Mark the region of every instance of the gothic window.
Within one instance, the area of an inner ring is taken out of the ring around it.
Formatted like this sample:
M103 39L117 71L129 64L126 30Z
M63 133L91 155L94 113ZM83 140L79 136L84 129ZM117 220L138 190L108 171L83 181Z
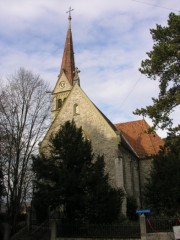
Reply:
M79 113L79 108L78 104L74 104L73 111L74 115L78 115Z
M62 101L63 100L59 99L57 101L57 109L59 109L62 105Z

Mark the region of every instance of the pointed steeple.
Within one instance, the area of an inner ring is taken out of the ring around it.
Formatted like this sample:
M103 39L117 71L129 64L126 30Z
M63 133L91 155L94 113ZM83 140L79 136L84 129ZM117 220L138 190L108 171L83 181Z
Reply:
M69 12L68 10L69 15L68 20L69 20L69 24L67 33L66 38L64 50L62 61L61 67L61 71L60 72L64 71L71 85L73 85L73 81L75 70L75 62L74 57L73 44L71 28L71 11L74 9L69 8Z

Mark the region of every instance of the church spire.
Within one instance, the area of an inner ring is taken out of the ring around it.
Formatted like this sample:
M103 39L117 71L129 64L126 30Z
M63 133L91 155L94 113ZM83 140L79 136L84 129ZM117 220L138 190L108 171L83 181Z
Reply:
M65 45L64 50L62 61L61 68L61 72L64 71L71 85L73 85L73 81L75 69L74 53L73 48L73 44L71 28L71 11L73 11L70 6L69 11L66 12L69 13L69 18L68 16L69 24L68 29L66 37Z

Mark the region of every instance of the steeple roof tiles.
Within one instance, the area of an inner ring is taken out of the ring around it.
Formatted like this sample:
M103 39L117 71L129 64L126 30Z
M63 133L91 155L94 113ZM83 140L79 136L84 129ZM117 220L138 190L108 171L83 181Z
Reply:
M72 86L73 84L73 82L75 67L74 53L73 48L73 42L71 28L69 27L67 32L63 55L61 67L61 73L63 70Z

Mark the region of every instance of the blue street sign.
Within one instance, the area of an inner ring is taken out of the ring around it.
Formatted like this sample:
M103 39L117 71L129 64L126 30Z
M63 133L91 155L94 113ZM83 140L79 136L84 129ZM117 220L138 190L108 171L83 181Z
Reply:
M138 214L151 213L151 210L149 209L143 209L141 210L136 210L137 215Z

